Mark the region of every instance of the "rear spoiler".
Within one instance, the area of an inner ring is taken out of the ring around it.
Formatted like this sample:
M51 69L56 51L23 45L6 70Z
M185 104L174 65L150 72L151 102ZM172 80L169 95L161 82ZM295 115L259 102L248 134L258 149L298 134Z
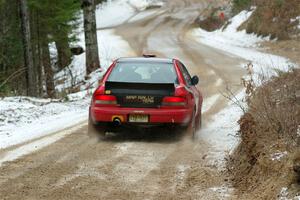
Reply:
M112 92L112 94L134 94L153 95L157 95L170 96L174 95L175 89L175 84L173 83L137 83L119 82L115 82L107 81L105 84L105 90L108 90Z

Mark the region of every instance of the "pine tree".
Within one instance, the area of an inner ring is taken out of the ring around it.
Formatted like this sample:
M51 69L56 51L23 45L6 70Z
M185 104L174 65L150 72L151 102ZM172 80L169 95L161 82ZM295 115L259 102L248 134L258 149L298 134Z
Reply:
M37 13L38 17L37 16L38 21L34 23L37 24L35 32L37 33L35 38L38 38L34 42L38 48L36 57L41 59L40 63L41 63L44 69L45 73L46 92L49 97L54 97L55 95L53 75L54 75L53 66L51 66L51 62L49 53L48 44L51 42L55 42L58 51L58 60L57 64L59 69L62 69L70 64L71 58L71 52L68 44L76 39L69 36L77 25L75 22L77 18L78 12L80 8L80 4L75 2L72 0L46 0L42 1L38 0L30 0L30 5L32 13Z
M14 91L20 95L26 94L33 96L44 96L43 88L46 86L46 92L49 97L54 97L55 95L53 75L56 69L51 63L49 49L49 43L55 42L58 50L58 61L57 66L60 70L70 64L71 58L70 43L76 40L72 33L77 26L76 20L80 15L80 0L14 0L0 0L0 94L5 91ZM21 16L19 10L26 14ZM25 3L26 7L18 8ZM24 68L26 66L31 66L26 68L26 74ZM24 89L29 92L24 93Z
M12 1L4 0L0 0L0 94L5 95L13 91L21 95L27 95L26 88L26 79L24 66L22 37L20 25L19 5L17 0L10 0ZM16 79L19 81L12 81Z

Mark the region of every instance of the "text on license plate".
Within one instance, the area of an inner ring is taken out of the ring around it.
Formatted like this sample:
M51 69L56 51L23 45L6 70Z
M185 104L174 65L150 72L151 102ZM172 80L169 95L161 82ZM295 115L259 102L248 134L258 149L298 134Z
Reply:
M129 116L129 122L144 123L150 122L149 121L149 116L147 115L136 114L132 114L130 115Z

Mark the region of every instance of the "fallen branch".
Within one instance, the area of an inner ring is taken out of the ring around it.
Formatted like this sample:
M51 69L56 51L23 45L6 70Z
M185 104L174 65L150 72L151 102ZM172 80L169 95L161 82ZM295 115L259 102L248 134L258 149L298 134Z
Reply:
M2 88L5 84L11 80L13 80L13 79L18 77L19 76L23 73L25 72L26 68L25 67L18 70L12 74L0 84L0 88Z

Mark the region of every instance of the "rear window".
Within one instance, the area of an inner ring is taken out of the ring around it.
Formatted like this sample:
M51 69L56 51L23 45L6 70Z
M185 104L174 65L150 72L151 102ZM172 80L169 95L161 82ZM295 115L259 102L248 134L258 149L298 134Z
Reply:
M117 82L146 83L176 83L177 81L177 75L174 67L172 63L132 63L120 62L122 63L117 63L110 75L108 79L108 81Z

